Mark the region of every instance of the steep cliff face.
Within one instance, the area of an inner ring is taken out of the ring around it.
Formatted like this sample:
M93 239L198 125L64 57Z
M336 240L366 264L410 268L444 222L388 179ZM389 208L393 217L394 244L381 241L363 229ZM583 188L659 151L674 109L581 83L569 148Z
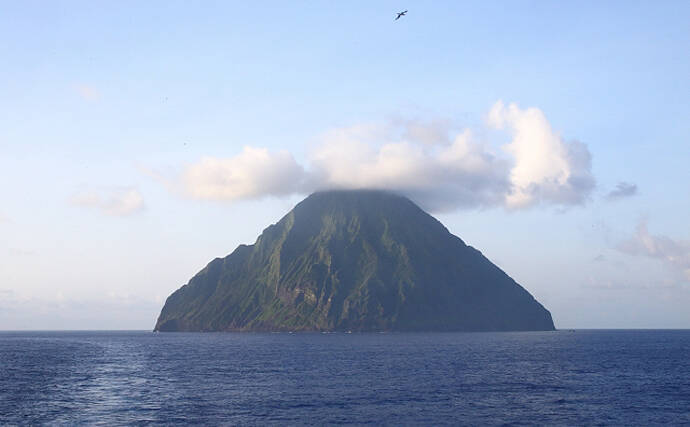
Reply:
M553 330L554 326L549 312L524 289L480 253L449 232L442 224L406 198L382 191L332 191L313 194L300 203L276 224L266 228L254 245L242 245L226 257L213 260L186 284L167 299L155 327L155 331L297 331L320 330L385 331L474 331Z

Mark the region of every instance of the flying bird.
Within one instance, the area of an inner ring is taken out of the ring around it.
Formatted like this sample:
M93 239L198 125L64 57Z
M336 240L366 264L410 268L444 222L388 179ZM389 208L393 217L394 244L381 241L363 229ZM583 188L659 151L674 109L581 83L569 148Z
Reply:
M403 15L404 17L408 11L406 9L405 11L397 13L397 15L395 19L396 20L400 19Z

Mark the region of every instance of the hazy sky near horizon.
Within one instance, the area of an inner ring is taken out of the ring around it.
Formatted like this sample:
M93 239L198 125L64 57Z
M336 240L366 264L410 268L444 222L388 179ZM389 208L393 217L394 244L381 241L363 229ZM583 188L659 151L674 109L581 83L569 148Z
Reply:
M165 298L214 258L227 255L240 243L249 243L311 191L329 188L386 188L406 194L440 219L450 230L495 262L550 310L558 328L690 328L690 36L690 2L589 1L573 3L539 1L487 2L264 2L0 2L0 329L152 329ZM406 9L408 15L394 22L395 12Z

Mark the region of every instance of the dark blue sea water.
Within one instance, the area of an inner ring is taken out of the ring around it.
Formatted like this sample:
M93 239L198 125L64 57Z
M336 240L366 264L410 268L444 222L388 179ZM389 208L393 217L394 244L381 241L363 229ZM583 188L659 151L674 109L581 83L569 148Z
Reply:
M278 334L106 332L0 332L0 424L120 424L143 423L273 424L371 423L436 425L441 424L673 424L690 423L690 331L598 331L510 333L350 334Z

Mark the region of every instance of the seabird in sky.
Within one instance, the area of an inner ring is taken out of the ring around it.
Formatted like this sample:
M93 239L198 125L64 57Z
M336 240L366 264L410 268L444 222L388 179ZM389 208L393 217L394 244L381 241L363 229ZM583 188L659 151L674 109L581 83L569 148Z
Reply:
M405 11L397 13L397 15L395 19L396 20L400 19L403 15L404 17L408 11L406 9Z

